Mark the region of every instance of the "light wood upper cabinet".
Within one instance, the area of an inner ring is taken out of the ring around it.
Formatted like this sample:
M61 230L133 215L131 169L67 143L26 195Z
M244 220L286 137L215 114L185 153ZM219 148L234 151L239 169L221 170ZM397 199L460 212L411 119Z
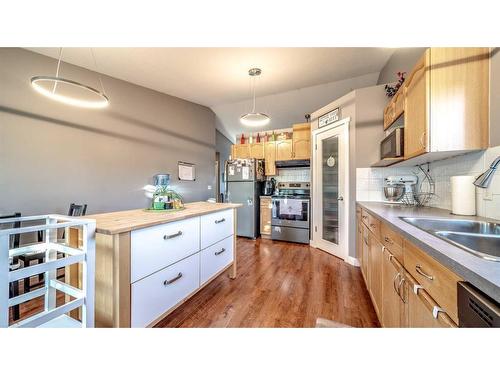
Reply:
M430 140L430 151L469 150L488 148L489 143L489 61L490 53L488 48L430 48L430 121L431 125Z
M404 110L405 116L404 147L404 155L406 159L420 155L424 153L428 150L428 122L429 76L428 67L430 56L430 50L428 50L419 60L407 80L405 87L405 106Z
M402 86L384 110L384 131L404 112L404 158L409 159L427 153L436 153L428 160L440 160L440 152L455 152L479 150L489 147L489 82L490 48L430 48L422 55Z
M250 151L250 158L259 159L264 159L265 155L264 154L264 143L254 143L249 145Z
M292 141L293 145L292 147L293 151L293 159L310 159L311 155L311 138L310 123L304 123L302 124L297 124L293 125Z
M393 120L395 120L399 118L404 111L405 99L405 85L402 85L394 97L394 109Z
M235 159L246 159L250 157L250 149L249 144L236 144L232 146L232 158Z
M265 169L265 173L267 176L271 176L276 175L276 167L275 163L276 159L276 142L272 141L268 142L265 142L264 147Z
M287 140L282 140L276 141L276 159L277 161L286 160L290 160L293 158L292 149L292 140L290 139L285 139Z

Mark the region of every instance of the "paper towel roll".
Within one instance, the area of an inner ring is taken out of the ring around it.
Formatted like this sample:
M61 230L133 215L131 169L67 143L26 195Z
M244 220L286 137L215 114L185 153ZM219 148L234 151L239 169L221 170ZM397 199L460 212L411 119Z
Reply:
M451 176L451 190L452 212L453 214L462 215L476 215L476 200L475 187L473 184L475 177L473 176Z

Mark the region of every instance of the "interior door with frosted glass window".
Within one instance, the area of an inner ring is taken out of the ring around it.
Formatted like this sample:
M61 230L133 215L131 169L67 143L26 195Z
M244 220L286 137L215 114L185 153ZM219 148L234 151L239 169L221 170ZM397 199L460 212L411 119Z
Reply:
M315 131L314 140L315 146L314 162L314 210L313 245L343 259L347 258L347 226L345 214L347 209L346 184L347 179L348 137L347 132L348 124Z

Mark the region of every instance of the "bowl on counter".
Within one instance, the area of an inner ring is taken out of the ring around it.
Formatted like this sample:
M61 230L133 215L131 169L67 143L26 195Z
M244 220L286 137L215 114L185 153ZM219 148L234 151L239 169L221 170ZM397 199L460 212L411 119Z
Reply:
M405 188L404 185L392 185L390 186L386 186L383 188L385 197L387 200L392 202L400 200L403 196L405 192Z

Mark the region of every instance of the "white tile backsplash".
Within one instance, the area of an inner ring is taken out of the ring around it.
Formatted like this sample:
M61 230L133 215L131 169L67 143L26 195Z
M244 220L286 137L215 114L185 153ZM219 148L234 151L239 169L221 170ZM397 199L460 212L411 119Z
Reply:
M435 182L435 190L436 196L428 205L451 210L451 188L450 177L460 175L472 175L477 176L486 170L494 159L500 155L500 146L496 146L484 151L471 153L451 158L430 163L430 173ZM407 175L417 171L417 168L405 167L389 167L385 168L357 168L357 184L356 188L357 200L380 201L384 201L383 190L383 178L390 175ZM500 169L494 177L488 189L476 188L476 209L478 215L500 220Z
M278 174L275 176L273 176L277 182L310 182L310 168L281 168L277 170Z

